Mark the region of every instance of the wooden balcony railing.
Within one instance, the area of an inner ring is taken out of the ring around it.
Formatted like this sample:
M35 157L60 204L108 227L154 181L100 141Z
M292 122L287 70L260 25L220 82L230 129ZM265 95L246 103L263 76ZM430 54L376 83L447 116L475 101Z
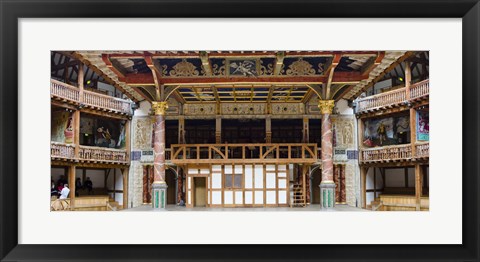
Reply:
M82 144L79 148L79 159L83 161L92 162L118 162L123 163L127 162L127 151L120 149L104 148L100 147L82 146Z
M86 146L80 145L78 152L78 158L75 154L75 144L68 144L57 142L51 142L51 157L53 160L72 161L77 161L98 163L119 164L128 164L127 150L97 147Z
M357 113L362 113L362 112L378 110L383 108L387 108L407 103L409 101L416 100L427 97L429 94L429 79L416 83L410 86L410 97L407 97L407 91L406 87L379 94L367 97L357 100Z
M54 97L64 100L77 103L79 102L79 90L78 88L59 81L52 79L51 80L51 96Z
M428 95L429 95L429 81L428 79L414 84L410 87L410 99L416 99L424 97Z
M75 145L73 144L68 144L57 142L51 142L51 158L64 159L66 160L71 159L73 160L75 157Z
M362 149L360 154L361 158L360 159L361 162L386 162L400 160L406 160L412 158L412 154L411 150L412 148L410 144L405 144L403 145L396 145L388 146L373 148Z
M175 164L210 163L283 163L313 163L317 162L317 144L301 144L296 144L179 144L171 146L171 162Z
M428 158L429 156L429 142L417 142L415 146L416 151L415 153L417 158Z
M107 111L112 111L123 114L131 114L131 105L129 101L110 96L88 91L84 91L83 96L84 96L83 103L87 106L100 109Z
M88 107L105 111L123 114L131 115L131 102L127 100L122 99L106 95L95 92L84 90L83 93L82 101L80 101L80 92L78 88L74 86L52 79L51 80L51 97L73 103L77 104L82 103Z

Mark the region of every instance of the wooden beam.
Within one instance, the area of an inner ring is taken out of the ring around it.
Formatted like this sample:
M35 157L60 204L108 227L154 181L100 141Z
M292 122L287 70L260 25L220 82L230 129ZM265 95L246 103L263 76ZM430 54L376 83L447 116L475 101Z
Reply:
M386 69L368 84L354 94L353 97L356 97L372 86L383 78L384 75L395 69L396 66L401 63L405 60L410 57L415 53L410 51L409 51L404 54L404 55L397 59L397 61L393 63Z
M102 54L102 60L110 70L116 74L119 78L121 78L125 77L126 72L122 69L118 67L118 63L113 64L110 58L110 55L106 54Z
M199 84L212 83L223 83L227 84L238 83L249 83L253 84L258 83L296 83L294 84L308 83L312 84L317 83L319 84L327 82L328 78L324 76L279 76L275 77L269 76L263 76L261 77L170 77L161 79L161 84L172 85ZM140 86L145 85L154 85L154 80L152 74L148 73L142 73L138 74L127 74L125 78L119 78L119 80L128 84L131 86L138 85ZM331 79L331 83L357 83L367 78L358 72L337 72Z
M362 75L369 75L369 74L375 67L379 65L385 56L385 52L383 51L378 53L376 57L372 57L361 67L360 71Z
M336 67L339 63L341 59L341 55L336 54L333 58L331 64L328 69L327 73L328 75L328 79L326 85L326 89L325 96L327 99L331 99L332 97L331 90L331 86L334 74L335 69Z
M283 65L283 63L285 56L285 52L281 51L280 51L276 53L276 56L274 66L274 75L280 75L281 70Z

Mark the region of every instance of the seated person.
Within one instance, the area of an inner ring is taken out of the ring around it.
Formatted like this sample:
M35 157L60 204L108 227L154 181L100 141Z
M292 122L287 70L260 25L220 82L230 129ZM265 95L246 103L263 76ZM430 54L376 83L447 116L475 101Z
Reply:
M89 177L87 177L86 181L84 182L84 186L87 190L88 188L88 193L89 195L92 194L93 188L93 184Z
M65 184L62 190L61 190L59 199L67 199L70 192L70 189L68 188L68 184Z

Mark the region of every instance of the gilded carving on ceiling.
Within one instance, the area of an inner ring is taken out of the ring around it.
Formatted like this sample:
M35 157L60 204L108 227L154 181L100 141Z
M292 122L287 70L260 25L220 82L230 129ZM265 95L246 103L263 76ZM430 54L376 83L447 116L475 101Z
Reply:
M286 71L286 75L292 76L303 75L315 75L316 71L310 63L306 61L301 58L298 59L298 60L289 65L289 67Z
M182 61L173 66L173 70L170 70L169 73L170 76L184 77L193 76L199 76L201 72L195 67L195 65L183 59Z

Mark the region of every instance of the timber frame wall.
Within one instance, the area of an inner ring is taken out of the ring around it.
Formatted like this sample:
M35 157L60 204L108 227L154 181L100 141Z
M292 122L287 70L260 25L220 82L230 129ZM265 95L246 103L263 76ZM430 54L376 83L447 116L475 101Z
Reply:
M51 105L67 109L72 111L72 115L74 132L74 139L72 144L51 141L51 166L62 166L68 168L68 178L70 190L70 209L75 210L75 179L77 167L86 168L100 168L104 169L117 168L121 170L123 177L123 208L128 207L128 176L130 161L130 128L132 115L131 102L126 100L90 91L84 90L84 74L83 63L79 62L78 71L78 87L74 86L52 79L50 83L51 99ZM80 117L81 113L86 113L107 118L121 120L125 120L125 149L117 149L80 145Z
M410 64L406 62L405 71L405 87L356 100L356 114L358 121L359 161L360 167L362 208L367 208L366 197L366 180L369 167L415 167L415 195L412 203L411 196L398 196L394 198L385 198L371 208L375 210L428 210L428 198L422 195L424 167L429 165L429 142L419 142L416 138L417 123L416 118L417 108L429 105L429 79L412 84ZM364 121L374 117L390 115L404 111L409 111L410 119L410 144L393 145L369 148L365 148L362 143L364 139Z

